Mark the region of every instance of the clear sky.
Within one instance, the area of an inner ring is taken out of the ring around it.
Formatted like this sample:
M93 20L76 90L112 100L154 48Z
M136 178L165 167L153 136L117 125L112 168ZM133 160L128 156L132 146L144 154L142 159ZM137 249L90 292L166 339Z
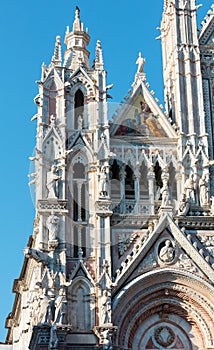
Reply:
M91 53L91 61L94 57L96 40L101 40L104 54L105 66L108 72L108 84L114 83L114 87L111 91L115 102L120 102L131 86L137 68L135 63L140 50L147 59L145 69L148 81L159 99L163 101L161 54L160 41L154 39L160 34L156 28L160 25L163 4L163 0L150 1L146 0L110 0L106 1L98 0L40 0L34 1L18 0L1 1L0 10L0 25L1 41L0 45L1 89L0 100L1 130L2 134L0 140L1 162L0 182L1 190L0 212L1 217L0 284L0 342L4 341L6 333L4 326L5 319L12 308L14 296L12 292L13 280L19 277L23 261L23 249L27 244L28 238L32 233L34 214L34 209L31 199L28 184L29 162L28 158L33 152L35 141L36 122L30 122L31 117L38 111L32 100L37 93L37 86L35 81L40 79L40 68L43 61L48 65L52 57L56 35L60 35L63 43L66 25L72 25L76 4L81 8L81 19L89 29L91 40L89 49ZM198 24L203 19L212 4L212 0L202 0L204 5L198 12Z

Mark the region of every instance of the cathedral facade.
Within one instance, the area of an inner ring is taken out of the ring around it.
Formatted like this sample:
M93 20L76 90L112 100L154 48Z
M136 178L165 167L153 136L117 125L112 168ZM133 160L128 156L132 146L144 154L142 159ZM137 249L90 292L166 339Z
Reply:
M97 41L95 59L91 67L87 47L91 38L80 19L80 9L76 8L74 23L72 29L67 28L65 39L66 48L63 59L60 37L56 38L54 54L48 67L43 63L38 95L34 98L39 112L32 118L37 120L37 128L35 156L30 158L36 168L30 175L36 198L36 209L33 233L24 251L25 259L19 279L14 281L13 290L16 294L13 308L6 321L8 333L5 345L0 345L0 349L26 350L75 349L137 350L141 349L214 350L214 159L213 149L214 127L214 4L210 9L199 32L197 28L197 8L195 0L165 0L161 25L165 106L159 105L147 83L144 68L145 60L140 52L136 62L137 67L132 89L115 113L111 116L108 107L109 92L113 85L107 85L101 43Z

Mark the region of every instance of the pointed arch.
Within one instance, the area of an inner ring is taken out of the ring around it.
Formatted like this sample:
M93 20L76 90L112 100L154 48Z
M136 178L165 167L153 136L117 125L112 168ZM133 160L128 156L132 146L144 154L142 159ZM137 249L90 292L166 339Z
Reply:
M81 89L80 88L75 92L74 99L74 129L80 129L83 127L84 111L84 95Z
M88 227L88 197L89 199L88 190L88 160L86 155L81 151L77 151L70 160L68 170L68 186L67 190L70 204L70 225L71 239L72 253L73 257L77 258L81 256L86 257L87 255L87 247L89 247L88 237L87 233Z
M134 176L134 172L131 166L130 161L127 166L126 164L125 171L125 199L135 199L135 193Z
M154 167L155 183L155 200L157 201L161 199L161 189L163 186L162 177L161 179L162 172L162 168L160 166L158 161L157 160Z
M177 187L176 174L176 170L172 162L171 162L168 168L169 170L169 179L168 183L170 195L170 198L173 200L177 200Z
M140 199L144 200L148 200L149 198L149 191L148 174L148 169L145 163L143 162L142 161L140 168L140 174L139 185Z
M42 146L43 150L44 157L52 163L53 163L53 161L62 157L63 153L63 146L61 138L57 132L55 128L51 128L44 138Z
M90 282L86 278L82 276L78 276L73 282L71 286L69 287L68 292L68 316L67 314L68 324L72 324L72 329L79 332L84 331L88 331L92 330L95 324L95 317L94 296L93 298L94 293L93 288Z
M62 102L63 100L58 97L63 97L64 90L64 86L62 81L59 75L55 69L51 69L44 83L43 105L43 115L45 119L44 122L48 124L49 124L52 118L55 119L59 114L62 107Z
M49 104L48 108L49 114L49 121L50 123L50 119L53 115L54 118L56 118L56 103L57 89L56 85L54 81L53 80L51 86L50 84L49 93L49 99L48 104Z

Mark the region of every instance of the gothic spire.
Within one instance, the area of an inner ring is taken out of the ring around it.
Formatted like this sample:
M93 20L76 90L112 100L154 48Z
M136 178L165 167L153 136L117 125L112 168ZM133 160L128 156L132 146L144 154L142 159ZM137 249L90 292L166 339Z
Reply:
M52 63L54 63L56 65L61 66L62 62L61 44L60 37L61 36L57 36L56 39L54 54L52 58Z
M82 26L80 19L80 10L78 6L76 6L75 17L75 19L73 25L73 31L80 31L84 29L82 27L81 29L81 24Z
M81 21L80 16L80 11L79 7L76 7L75 14L75 18L73 24L72 31L70 32L68 26L67 29L65 39L65 44L67 45L67 49L65 53L65 66L70 69L75 70L81 65L81 66L87 68L85 69L90 69L90 66L88 58L89 58L89 53L87 49L86 48L88 45L90 41L90 37L88 34L88 29L84 30L84 25Z
M95 66L96 71L97 70L102 70L104 69L104 65L103 58L102 49L100 40L97 41L96 50Z

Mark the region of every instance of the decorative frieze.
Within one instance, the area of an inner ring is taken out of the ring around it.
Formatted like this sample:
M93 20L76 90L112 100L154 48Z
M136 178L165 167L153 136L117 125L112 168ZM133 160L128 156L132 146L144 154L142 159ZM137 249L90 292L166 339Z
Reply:
M66 200L62 200L58 199L60 200L39 200L38 203L38 207L39 213L43 214L48 213L56 212L57 213L67 214L68 212L68 201Z

